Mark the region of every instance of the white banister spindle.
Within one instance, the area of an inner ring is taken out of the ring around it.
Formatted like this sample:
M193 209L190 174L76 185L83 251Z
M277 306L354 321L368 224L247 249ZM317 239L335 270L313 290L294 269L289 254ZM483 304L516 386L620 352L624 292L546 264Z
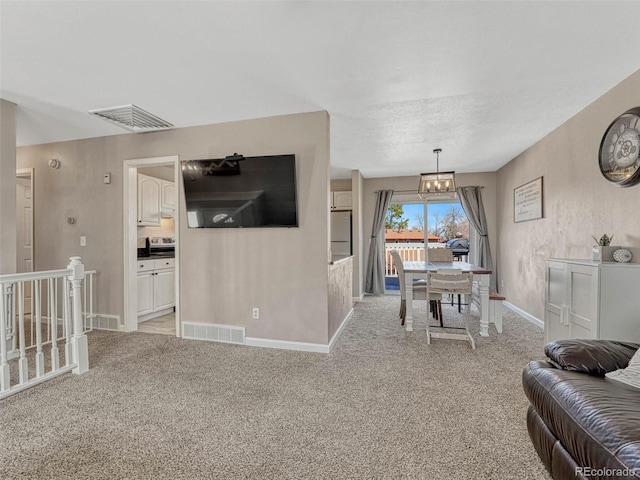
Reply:
M51 370L55 371L59 370L59 350L57 344L57 314L54 283L55 285L55 279L51 278L48 281L48 294L49 304L48 308L49 312L49 319L51 334Z
M6 325L8 314L8 301L12 292L12 285L8 284L3 284L2 293L2 310L0 314L0 392L8 391L10 387L10 368L8 363L8 359L6 329Z
M16 351L15 319L16 313L16 284L14 284L12 290L12 294L10 298L10 315L7 319L7 339L11 339L11 346L9 346L9 342L7 342L8 354L8 358L11 358L11 353Z
M25 324L24 326L24 282L18 282L18 320L19 342L19 359L18 363L19 367L19 383L24 385L28 380L28 361L26 355Z
M71 322L70 307L69 303L70 299L70 281L66 278L62 280L63 286L63 330L65 338L65 365L68 366L72 364L71 331Z
M81 257L71 257L71 261L67 268L72 272L69 278L72 284L73 314L73 327L74 329L72 343L74 356L73 356L76 366L73 370L73 373L80 374L88 370L88 341L83 329L82 302L82 294L81 289L84 276L84 266L81 262Z
M44 354L42 350L42 323L41 300L41 280L35 280L35 289L33 293L35 297L36 339L36 377L40 377L44 375Z
M31 295L30 300L30 331L29 329L30 335L30 341L29 346L33 346L35 342L34 336L35 334L35 330L34 326L35 318L34 314L35 310L35 298L34 287L35 281L30 281L30 291Z

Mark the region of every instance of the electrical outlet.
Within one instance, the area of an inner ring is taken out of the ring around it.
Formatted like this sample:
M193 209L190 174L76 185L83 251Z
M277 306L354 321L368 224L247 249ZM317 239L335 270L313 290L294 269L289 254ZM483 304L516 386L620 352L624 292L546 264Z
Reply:
M84 236L80 236L80 246L82 247L86 246L86 236L82 235Z
M504 280L501 280L501 289L504 289Z
M252 313L253 319L259 319L260 315L259 308L255 307L254 306Z

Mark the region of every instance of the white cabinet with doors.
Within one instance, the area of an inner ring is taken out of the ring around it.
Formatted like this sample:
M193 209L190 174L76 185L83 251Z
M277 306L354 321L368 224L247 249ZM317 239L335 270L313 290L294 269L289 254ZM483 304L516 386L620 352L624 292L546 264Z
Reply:
M352 210L352 191L336 191L331 193L331 210Z
M172 218L175 216L176 202L176 190L175 183L170 181L161 180L161 216L164 218Z
M175 216L176 202L176 192L175 183L146 175L138 174L138 203L137 208L138 216L137 221L139 226L161 226L161 218L172 218Z
M545 341L570 338L619 340L640 342L640 296L637 292L640 281L640 264L605 262L595 262L588 260L556 259L546 259L545 312Z
M164 259L152 259L138 260L137 268L138 304L138 322L150 319L171 312L175 304L175 260L172 258Z
M161 220L161 184L162 180L142 174L138 174L138 193L137 216L137 224L140 226L160 226Z

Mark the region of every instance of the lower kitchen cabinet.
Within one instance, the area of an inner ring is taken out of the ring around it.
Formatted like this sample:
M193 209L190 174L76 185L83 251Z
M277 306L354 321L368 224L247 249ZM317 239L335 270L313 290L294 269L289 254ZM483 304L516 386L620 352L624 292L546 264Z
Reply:
M175 304L175 263L174 259L149 259L145 260L138 260L138 273L137 277L138 295L138 322L146 320L169 313L173 308Z
M609 262L594 262L589 260L547 259L546 265L545 312L545 341L573 338L590 339L604 339L640 342L640 296L637 292L640 281L640 264Z

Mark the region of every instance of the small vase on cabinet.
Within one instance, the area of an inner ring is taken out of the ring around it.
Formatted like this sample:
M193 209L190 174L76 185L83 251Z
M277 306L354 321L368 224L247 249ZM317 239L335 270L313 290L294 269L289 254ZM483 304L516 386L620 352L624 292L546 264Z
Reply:
M592 257L593 261L602 262L614 262L613 255L614 251L622 247L616 246L606 246L594 245L592 249Z

